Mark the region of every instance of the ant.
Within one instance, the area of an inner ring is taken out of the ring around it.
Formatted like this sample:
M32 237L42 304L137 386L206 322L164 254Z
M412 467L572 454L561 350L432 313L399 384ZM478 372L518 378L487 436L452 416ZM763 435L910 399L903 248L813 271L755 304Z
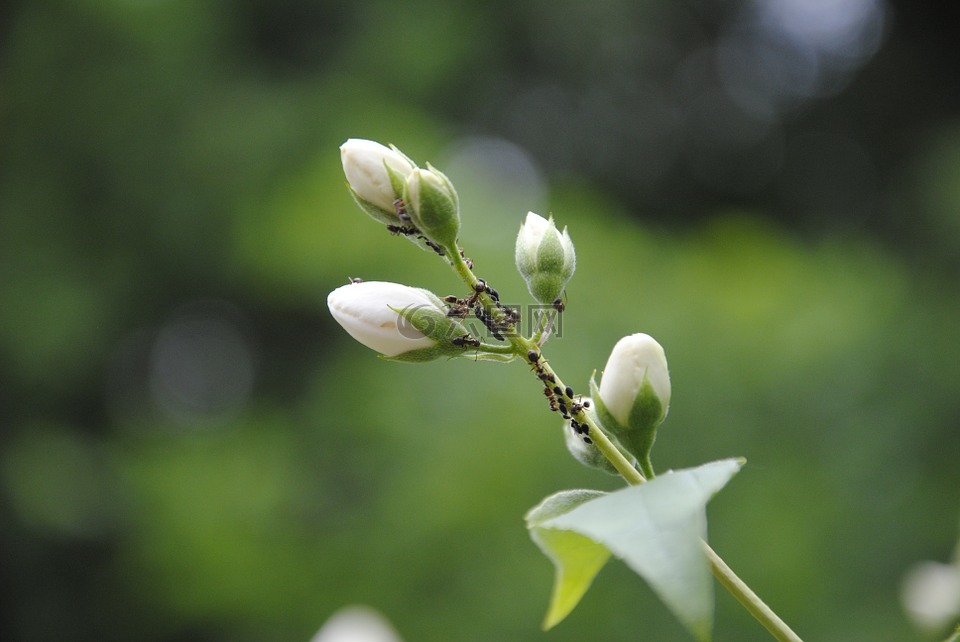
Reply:
M578 395L578 401L574 403L571 407L571 413L575 415L585 409L590 407L591 404L589 400L582 400L582 395Z
M550 389L549 384L553 382L549 378L554 377L545 370L544 366L547 362L546 358L542 360L542 356L538 351L530 349L527 354L527 358L536 373L538 378Z
M387 225L386 228L390 233L395 235L400 234L407 236L418 233L419 230L415 227L409 226Z
M456 303L450 307L446 315L448 317L452 317L456 318L465 319L470 312L470 308L464 305Z
M467 346L479 348L482 343L477 339L466 333L465 335L451 339L452 344L459 347Z
M556 412L559 410L558 402L552 390L546 385L543 390L544 395L548 398L551 411Z
M440 256L445 256L445 251L443 247L429 239L425 236L421 234L417 237L421 240L429 247ZM414 231L419 231L415 229L417 228L413 228Z
M470 313L471 303L467 300L459 298L455 295L447 295L442 299L450 306L446 316L464 319Z
M552 303L552 307L559 313L564 312L565 308L565 304L561 297L557 297Z
M563 389L557 384L556 376L544 368L546 361L538 351L531 349L526 356L537 376L544 385L543 394L548 398L551 411L560 412L564 419L569 420L583 408L584 404L574 403L568 407L568 399L573 402L574 392L571 386L567 386ZM588 406L590 402L585 402Z

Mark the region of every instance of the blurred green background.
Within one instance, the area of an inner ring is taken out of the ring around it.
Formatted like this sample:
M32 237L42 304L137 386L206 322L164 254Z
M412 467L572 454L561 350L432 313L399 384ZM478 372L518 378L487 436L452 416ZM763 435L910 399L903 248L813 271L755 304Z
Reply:
M653 457L660 470L742 454L750 463L709 507L713 547L808 640L934 640L911 627L899 604L900 578L917 560L946 560L958 537L960 455L960 80L954 30L932 3L855 0L525 2L226 0L11 0L0 9L0 638L7 640L307 640L331 613L349 603L369 604L389 618L405 640L684 640L686 635L637 576L612 562L570 618L548 634L540 631L553 571L523 530L522 514L548 493L571 487L616 488L619 482L573 463L532 376L522 366L461 362L414 365L382 362L340 329L326 311L325 295L351 276L408 283L449 295L463 289L437 258L391 236L355 209L344 187L337 146L351 136L390 142L446 171L462 194L464 247L508 303L529 301L512 264L513 240L525 211L552 212L570 231L580 258L561 335L546 347L552 365L581 389L620 336L642 330L659 338L670 361L675 396ZM717 640L767 640L767 636L728 595L718 590Z

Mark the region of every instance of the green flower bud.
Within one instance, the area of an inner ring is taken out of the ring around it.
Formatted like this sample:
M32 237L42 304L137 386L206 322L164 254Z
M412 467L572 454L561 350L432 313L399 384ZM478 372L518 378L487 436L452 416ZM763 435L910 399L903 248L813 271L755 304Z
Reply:
M428 164L426 169L414 169L407 178L404 190L404 199L407 211L414 224L429 240L453 254L458 252L456 243L460 228L459 199L453 185L446 176Z
M462 340L470 335L461 323L447 316L446 308L437 296L426 290L394 283L370 281L345 285L330 293L327 300L328 306L335 319L353 338L389 359L419 362L444 357L464 356L473 346L474 342Z
M671 390L666 358L662 347L649 335L640 333L625 337L616 344L604 369L600 386L591 381L591 392L594 398L598 416L604 428L618 438L622 445L641 462L648 462L650 450L655 440L657 428L668 413Z
M376 220L386 225L401 227L409 225L409 221L401 220L394 202L402 197L404 184L407 178L416 167L414 163L393 146L387 147L373 141L361 139L349 139L340 147L342 164L351 194L363 211Z
M515 257L517 268L525 280L532 296L540 303L551 304L560 298L565 286L574 273L576 261L574 247L565 227L562 233L558 231L552 218L546 219L530 211L519 231L516 243Z

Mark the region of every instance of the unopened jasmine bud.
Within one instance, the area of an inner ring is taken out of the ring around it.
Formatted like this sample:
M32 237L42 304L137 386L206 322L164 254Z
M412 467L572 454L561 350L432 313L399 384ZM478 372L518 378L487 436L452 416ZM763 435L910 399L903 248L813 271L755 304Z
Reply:
M369 215L376 220L387 225L402 227L408 223L401 218L396 203L403 195L403 188L407 178L416 167L413 162L394 147L387 147L376 142L362 139L350 139L340 146L343 169L352 195L360 207Z
M649 461L649 453L656 436L656 429L665 418L669 408L671 389L666 358L662 347L650 335L639 333L622 338L615 346L604 368L599 388L591 381L591 388L599 418L604 428L618 438L622 445L642 463Z
M327 300L328 306L335 319L353 338L387 358L406 361L427 361L443 356L450 357L461 356L469 346L453 339L469 334L464 326L446 315L446 308L437 296L426 290L388 282L367 281L345 285L331 292Z
M427 169L414 169L407 178L403 196L407 211L416 227L433 243L453 253L457 252L456 243L460 228L459 201L457 193L449 179L438 170L428 164Z
M517 268L525 280L531 295L540 303L551 304L559 299L567 283L574 273L576 261L574 247L565 227L562 233L558 231L552 218L546 219L530 211L521 226L516 242L515 257Z

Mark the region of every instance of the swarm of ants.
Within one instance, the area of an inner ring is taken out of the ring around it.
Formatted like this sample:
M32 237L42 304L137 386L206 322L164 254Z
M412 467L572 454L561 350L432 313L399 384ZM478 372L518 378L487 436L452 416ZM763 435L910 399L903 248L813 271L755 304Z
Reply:
M591 445L592 441L589 436L589 426L576 420L575 416L585 409L590 407L590 400L582 400L582 395L576 395L572 387L566 386L564 390L557 385L555 376L544 368L544 361L541 354L534 350L530 350L527 355L527 360L533 367L538 377L544 385L544 396L548 399L551 411L560 412L563 418L570 421L571 429L583 439L584 443Z
M499 300L499 293L480 278L475 285L473 293L469 297L463 298L452 295L444 296L444 301L450 306L446 316L464 319L472 312L482 322L494 338L500 341L504 340L503 332L515 331L520 321L520 314L518 310L501 304ZM495 304L496 312L488 312L480 299L480 295L484 292L488 293ZM462 342L455 345L464 345Z

